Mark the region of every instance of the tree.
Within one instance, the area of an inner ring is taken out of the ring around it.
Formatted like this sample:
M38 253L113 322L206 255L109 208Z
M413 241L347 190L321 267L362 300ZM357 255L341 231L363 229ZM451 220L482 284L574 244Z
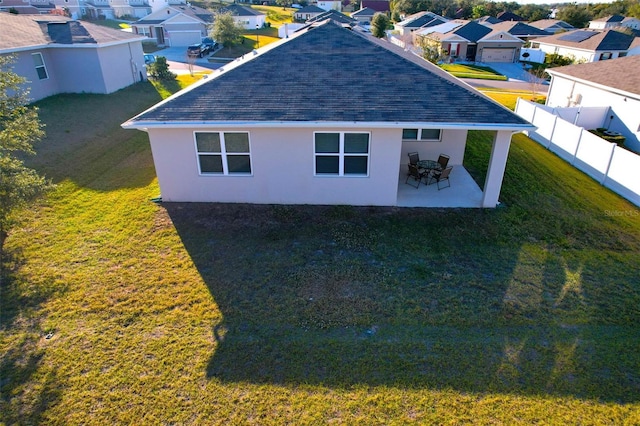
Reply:
M371 30L373 35L378 38L382 38L385 37L387 28L388 28L390 21L387 15L382 13L376 13L371 20Z
M589 22L592 18L591 14L584 5L579 5L574 4L568 5L560 9L556 15L556 19L562 20L570 24L576 28L584 28Z
M2 264L2 255L4 243L11 229L17 222L17 212L52 186L33 170L26 167L20 156L36 154L32 145L44 136L43 125L39 120L37 108L28 106L28 91L22 87L27 80L14 73L11 67L14 57L0 55L0 268Z
M214 14L214 21L209 36L221 44L225 47L229 47L237 43L242 37L243 28L236 23L231 12L222 12Z
M155 79L160 80L168 81L169 80L175 80L176 75L170 71L165 56L157 56L156 61L148 65L148 71L150 76ZM193 63L189 62L191 66L190 68L191 72L192 70Z

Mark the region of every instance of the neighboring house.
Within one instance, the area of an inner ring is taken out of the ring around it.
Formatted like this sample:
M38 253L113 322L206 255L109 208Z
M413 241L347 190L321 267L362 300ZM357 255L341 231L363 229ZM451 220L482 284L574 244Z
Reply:
M508 11L504 11L499 13L495 16L500 20L503 21L526 21L526 19L512 12Z
M620 133L626 137L626 146L640 153L640 73L631 70L640 69L640 56L630 56L611 60L547 69L552 78L548 92L547 105L553 107L567 107L582 106L586 107L603 106L609 106L611 110L610 119L604 124L608 129Z
M616 27L620 26L625 17L620 15L613 15L593 20L589 22L589 29L597 29L602 30Z
M555 34L561 32L565 32L570 31L576 28L564 21L555 19L545 19L528 23L534 27L546 31L552 34Z
M19 75L27 79L31 99L36 100L60 93L95 93L106 94L114 92L146 78L142 45L143 37L90 23L52 15L16 15L0 12L0 55L12 54L16 56L14 71Z
M414 45L421 46L425 43L437 49L444 55L454 59L481 62L516 62L519 58L521 46L525 43L517 37L506 32L471 21L461 20L454 20L440 25L419 30L414 33Z
M140 19L152 13L152 9L147 2L147 0L109 0L111 1L110 5L114 11L114 15L117 19L130 17Z
M482 17L475 20L475 22L485 25L489 26L503 22L505 22L497 18L490 16L487 15Z
M7 12L14 10L18 12L18 14L48 14L55 9L55 5L48 0L0 0L0 12Z
M520 21L505 21L490 26L491 30L505 32L526 42L536 38L552 35L552 33L535 27Z
M318 0L316 5L325 11L335 10L336 11L341 11L342 9L342 4L341 0Z
M329 10L306 21L309 24L322 21L329 19L333 21L341 24L350 26L354 26L358 24L357 20L335 10Z
M369 25L373 16L377 13L382 13L370 8L365 7L351 14L351 17L355 19L362 25Z
M629 52L636 44L638 39L636 37L613 30L576 30L569 32L556 34L551 36L539 38L532 42L532 47L540 49L546 53L560 55L573 58L577 61L592 62L626 56Z
M361 8L367 8L375 10L377 12L386 13L390 13L390 4L388 0L361 0Z
M258 28L262 28L265 24L266 18L265 14L255 9L236 4L232 4L221 9L221 12L230 12L233 16L236 23L247 30L254 30Z
M403 190L417 197L433 202L433 197L459 197L466 206L493 208L497 206L512 133L534 129L528 122L422 58L359 30L327 20L309 26L292 37L277 42L235 62L123 123L124 128L141 130L148 133L163 201L281 204L362 205L390 206L405 205L400 195ZM423 158L437 158L440 153L448 154L453 168L451 187L439 192L432 187L415 189L405 184L408 152L418 151ZM490 130L494 135L483 191L471 180L474 191L463 191L463 181L468 175L463 165L468 130Z
M293 16L296 21L306 21L326 12L325 10L318 7L314 5L308 5L296 11Z
M400 36L406 36L417 30L442 24L448 22L448 19L431 12L423 11L408 16L399 23L394 24L394 30L399 32Z
M630 28L636 30L640 30L640 19L633 17L625 17L621 23L621 26L624 27Z
M132 33L143 35L155 41L158 46L186 46L201 42L202 37L206 37L208 33L208 28L212 24L214 16L212 12L199 7L188 5L180 5L176 6L170 6L155 12L131 24Z

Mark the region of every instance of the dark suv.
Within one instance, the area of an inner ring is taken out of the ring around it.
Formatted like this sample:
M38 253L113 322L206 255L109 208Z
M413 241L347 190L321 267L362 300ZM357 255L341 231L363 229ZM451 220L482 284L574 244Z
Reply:
M202 57L209 52L210 48L206 45L202 43L198 43L200 44L196 44L188 46L187 51L187 55L191 57Z
M215 50L218 46L218 43L214 40L211 38L207 37L202 39L202 44L203 44L208 47L209 51L211 52Z

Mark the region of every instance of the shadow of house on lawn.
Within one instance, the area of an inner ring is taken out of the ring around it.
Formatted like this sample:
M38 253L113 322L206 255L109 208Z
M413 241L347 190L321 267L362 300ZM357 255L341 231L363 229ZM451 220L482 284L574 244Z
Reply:
M640 339L632 328L561 325L549 312L582 303L571 294L557 302L567 278L567 266L548 256L539 261L521 258L521 247L500 246L493 239L500 230L499 212L308 206L271 206L164 203L185 246L224 316L223 322L211 326L219 344L208 365L207 375L222 381L344 387L360 385L442 389L453 389L463 392L569 396L619 402L636 402L640 397L633 357L621 361L618 355ZM519 268L540 268L539 280L521 288L512 278ZM450 226L456 223L476 223L477 232L460 229Z

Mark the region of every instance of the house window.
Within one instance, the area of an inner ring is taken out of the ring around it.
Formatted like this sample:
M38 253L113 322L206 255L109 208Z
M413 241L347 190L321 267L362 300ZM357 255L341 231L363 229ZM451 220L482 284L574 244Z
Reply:
M40 80L48 79L48 75L45 64L44 63L43 57L41 53L33 53L32 56L34 63L36 71Z
M628 53L628 52L619 52L618 57L626 57Z
M314 137L315 169L315 175L352 176L368 176L369 148L370 133L343 132L333 132L329 133L321 132L315 132Z
M441 141L441 129L403 129L402 140L411 140L418 141L416 140L425 141Z
M251 163L249 137L249 133L233 132L195 132L196 149L198 158L199 171L201 175L217 174L224 175L242 174L247 175L251 175Z
M611 59L612 55L612 53L610 52L605 52L600 54L600 60L606 60Z

